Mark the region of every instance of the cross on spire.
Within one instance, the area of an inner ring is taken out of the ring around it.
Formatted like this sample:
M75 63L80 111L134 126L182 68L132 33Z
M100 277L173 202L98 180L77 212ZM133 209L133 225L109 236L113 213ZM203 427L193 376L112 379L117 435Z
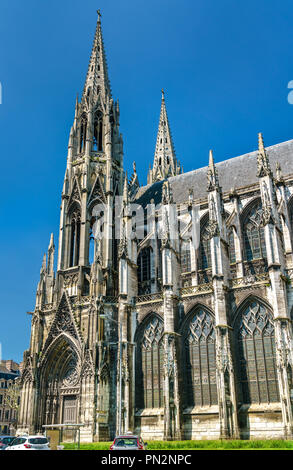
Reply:
M97 11L98 17L97 24L89 65L83 93L83 98L88 95L89 92L92 92L95 98L100 92L105 96L107 95L111 97L111 92L106 59L104 45L102 36L101 19L101 12L99 8Z

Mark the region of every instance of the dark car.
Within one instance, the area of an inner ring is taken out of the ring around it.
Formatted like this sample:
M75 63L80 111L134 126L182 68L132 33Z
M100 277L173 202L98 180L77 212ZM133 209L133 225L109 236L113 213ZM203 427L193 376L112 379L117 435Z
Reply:
M122 435L116 436L113 443L110 447L110 450L145 450L147 443L144 443L141 437L136 435L129 434L127 433L126 435Z
M5 436L0 436L0 450L5 450L5 449L15 438L15 436L9 436L3 435Z

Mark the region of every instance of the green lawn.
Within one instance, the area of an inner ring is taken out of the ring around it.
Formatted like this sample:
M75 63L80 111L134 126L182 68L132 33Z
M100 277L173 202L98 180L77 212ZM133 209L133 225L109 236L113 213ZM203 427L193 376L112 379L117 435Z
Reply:
M208 440L190 441L186 440L184 441L148 441L147 450L163 450L167 449L174 450L202 449L209 450L223 450L252 449L260 450L263 449L272 449L293 450L293 441L289 440L213 440ZM80 450L108 450L112 442L98 442L94 443L80 443ZM74 449L74 444L64 443L64 449L67 450Z

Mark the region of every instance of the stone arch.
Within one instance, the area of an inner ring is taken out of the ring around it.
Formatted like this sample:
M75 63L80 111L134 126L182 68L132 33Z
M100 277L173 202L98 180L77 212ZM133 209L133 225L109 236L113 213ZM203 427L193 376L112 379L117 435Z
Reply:
M189 407L200 406L210 406L218 404L216 376L216 344L215 317L212 311L207 307L201 304L197 304L188 313L180 329L182 340L181 346L182 362L184 369L184 404Z
M210 268L211 268L211 252L210 239L208 231L209 217L209 211L208 211L201 217L200 222L200 234L199 261L199 265L201 270L206 270ZM208 281L208 279L205 280Z
M79 202L74 199L70 205L69 204L66 220L67 218L66 224L69 230L68 243L68 263L69 267L77 266L79 261L80 243L81 216L81 207Z
M243 259L250 261L257 259L266 258L266 250L264 233L264 229L262 226L262 205L261 198L258 196L249 201L243 209L240 215L241 228L243 237L243 245L242 249L243 253Z
M239 306L234 316L233 323L233 328L234 332L233 339L234 352L236 360L236 385L238 390L239 402L245 404L257 403L255 404L279 402L279 395L276 364L275 335L273 316L273 310L266 301L255 296L249 295Z
M159 315L154 312L150 312L144 319L138 327L135 335L136 349L136 407L137 409L150 408L158 408L163 407L163 375L164 353L163 336L164 326L163 321Z
M69 335L63 332L55 338L47 349L40 364L39 371L40 398L39 411L39 415L40 425L62 422L62 414L63 396L71 395L73 397L78 394L80 385L81 357L81 352L77 341ZM77 417L77 409L74 416Z

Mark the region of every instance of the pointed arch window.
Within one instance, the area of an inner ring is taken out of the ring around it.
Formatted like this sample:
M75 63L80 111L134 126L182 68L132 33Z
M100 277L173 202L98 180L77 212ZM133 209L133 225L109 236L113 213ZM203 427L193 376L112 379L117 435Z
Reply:
M77 266L79 262L80 239L80 231L81 217L80 210L76 209L72 212L71 217L71 229L70 248L70 252L69 267Z
M86 138L87 128L87 118L85 114L84 114L81 119L80 130L80 147L79 149L80 153L85 151Z
M163 332L163 322L155 315L153 315L141 332L137 347L136 364L137 362L136 387L136 408L158 408L163 407L163 365L164 361Z
M138 290L139 294L143 294L150 293L151 291L150 281L151 281L151 247L147 247L143 249L139 252L137 264L138 266Z
M201 269L207 269L211 267L211 251L210 234L208 228L208 223L209 225L208 219L203 226L201 232L200 251Z
M237 364L238 368L237 373L237 381L242 397L242 403L248 404L253 403L264 403L279 402L279 396L276 365L275 340L275 333L272 313L266 306L257 301L251 300L237 318L234 330L235 332L235 343L238 357Z
M215 337L214 319L210 312L203 308L199 308L191 319L183 337L183 348L185 368L185 406L210 406L218 403L217 395L216 374L216 360Z
M229 252L229 259L231 264L236 263L236 255L235 248L234 227L231 227L229 230L228 234Z
M265 242L264 229L261 225L262 219L262 207L261 202L259 200L252 205L249 212L246 216L243 224L243 228L245 257L247 261L251 261L255 259L266 258L266 247Z
M181 250L180 254L181 264L181 272L184 273L191 272L191 261L190 244L190 240L183 240L181 243Z
M93 151L103 151L103 116L101 111L98 111L95 115L94 122L94 126L93 145Z

